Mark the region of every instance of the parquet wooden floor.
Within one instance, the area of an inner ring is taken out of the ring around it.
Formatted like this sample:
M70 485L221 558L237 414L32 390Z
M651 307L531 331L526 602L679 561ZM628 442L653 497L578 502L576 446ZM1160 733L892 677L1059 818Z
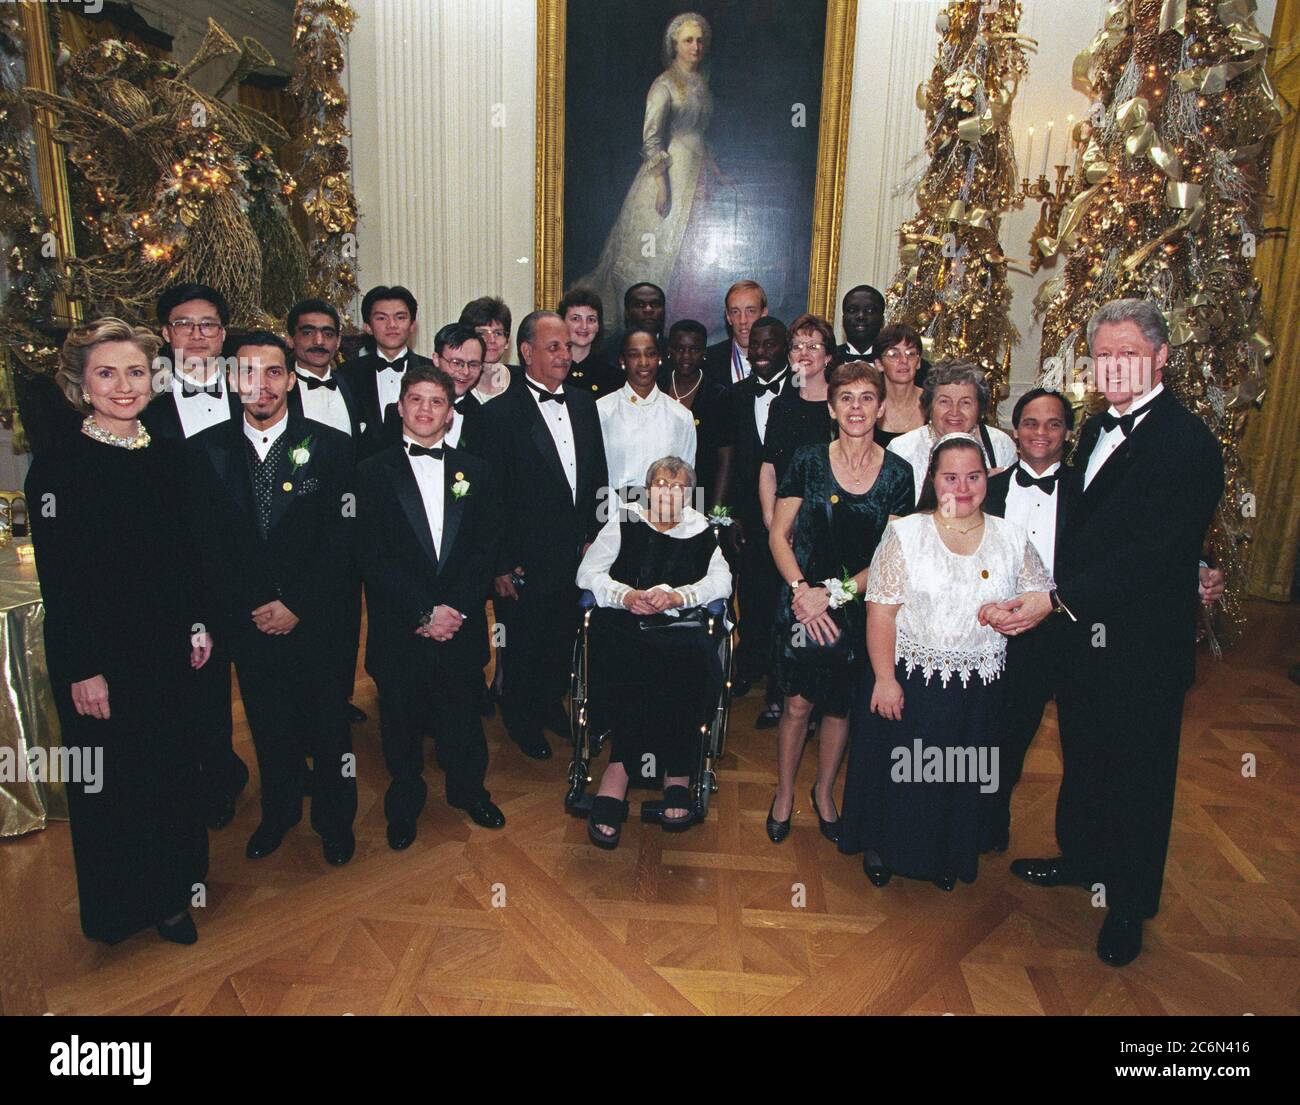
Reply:
M1297 784L1300 689L1286 680L1286 668L1300 658L1300 608L1253 604L1248 639L1218 665L1205 653L1186 713L1176 816L1161 915L1147 927L1147 951L1127 969L1107 969L1092 952L1101 917L1081 890L1035 890L1008 874L1010 856L1052 854L1052 818L1060 765L1054 714L1045 719L1015 797L1012 851L985 859L977 882L949 893L898 878L882 891L869 886L857 858L841 856L820 836L807 800L814 756L804 757L794 832L782 846L770 845L762 828L774 784L774 736L752 730L759 695L738 702L719 790L707 823L679 836L632 820L618 852L599 853L586 843L584 825L562 811L567 749L545 764L525 759L491 720L489 786L509 821L499 833L477 828L441 802L441 777L431 765L431 798L412 849L396 854L386 847L374 688L362 675L355 700L373 719L353 732L361 766L357 856L345 869L329 869L305 820L267 861L245 861L242 849L257 820L256 779L241 798L236 822L213 836L208 905L196 913L201 942L189 949L163 944L151 931L110 949L81 937L67 824L0 844L0 1013L333 1014L649 1013L664 1014L1294 1014L1300 985L1300 788ZM237 748L253 764L243 713L237 713ZM1256 777L1242 777L1244 754L1257 758Z

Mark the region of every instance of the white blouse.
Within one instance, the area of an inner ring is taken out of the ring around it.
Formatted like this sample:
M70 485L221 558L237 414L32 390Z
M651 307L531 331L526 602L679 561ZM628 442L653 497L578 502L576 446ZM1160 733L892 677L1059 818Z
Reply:
M938 439L931 425L926 423L891 440L887 446L888 450L900 456L910 464L913 470L916 500L919 502L928 471L931 451ZM1007 467L1016 463L1018 456L1014 440L1007 434L994 426L987 427L993 447L994 457L984 457L990 469ZM971 435L982 445L978 425Z
M1000 602L1022 593L1054 590L1054 584L1024 528L1013 522L986 514L982 540L974 554L956 555L943 542L931 513L912 514L888 524L871 562L864 599L884 605L901 605L896 621L896 661L905 662L908 675L919 667L928 683L931 675L938 673L944 687L955 673L965 686L974 672L986 683L994 681L1004 668L1007 638L991 627L978 624L978 609L987 602Z
M627 517L634 517L647 524L645 511L639 503L621 509L614 509L580 564L576 581L579 588L592 591L600 607L623 608L625 597L633 588L612 578L609 573L621 549L621 522L626 508ZM715 548L706 575L695 583L675 589L683 598L683 607L664 611L675 617L679 610L708 605L715 600L729 597L732 591L732 578L730 569L720 548ZM683 539L693 537L709 527L704 514L684 505L681 519L676 526L666 531L666 536ZM664 583L656 587L671 593L674 589Z

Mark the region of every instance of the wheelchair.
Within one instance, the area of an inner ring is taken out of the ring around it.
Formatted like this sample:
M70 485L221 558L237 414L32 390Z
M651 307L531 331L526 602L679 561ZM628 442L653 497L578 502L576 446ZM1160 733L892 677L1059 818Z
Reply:
M569 813L584 818L589 815L594 795L586 793L586 787L592 782L591 767L610 736L610 728L599 729L591 720L591 690L589 678L589 628L592 614L598 604L591 591L583 591L580 598L581 624L574 646L570 685L570 716L573 751L564 806ZM734 628L727 630L729 600L719 599L707 606L709 635L717 641L722 677L719 693L715 702L706 705L700 721L698 749L690 783L692 825L706 819L711 797L718 789L715 765L725 752L730 703L734 634ZM661 822L664 806L662 798L641 803L641 821L654 823Z

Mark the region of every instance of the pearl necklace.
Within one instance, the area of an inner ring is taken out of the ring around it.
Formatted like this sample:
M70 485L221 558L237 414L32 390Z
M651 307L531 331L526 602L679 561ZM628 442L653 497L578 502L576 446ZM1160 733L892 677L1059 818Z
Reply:
M678 395L676 387L676 374L674 373L670 380L670 389L672 397L676 400L680 402L694 394L699 388L703 378L702 371L694 386L684 395Z
M145 427L139 426L138 433L132 437L127 437L115 434L105 429L98 424L93 416L87 416L83 422L82 431L85 435L98 442L130 450L136 450L144 448L150 444L151 438Z

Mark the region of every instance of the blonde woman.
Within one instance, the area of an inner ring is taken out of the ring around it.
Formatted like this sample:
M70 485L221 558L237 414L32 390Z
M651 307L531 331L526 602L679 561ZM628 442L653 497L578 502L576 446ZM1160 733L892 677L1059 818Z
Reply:
M187 909L208 868L207 840L198 788L197 748L185 710L187 676L207 662L211 650L193 574L177 443L152 439L138 419L151 397L151 362L159 346L154 334L114 318L101 318L69 332L57 380L71 403L85 415L81 431L34 459L26 484L45 615L46 661L74 778L66 779L82 929L88 938L115 943L150 925L166 940L189 945L198 938Z

